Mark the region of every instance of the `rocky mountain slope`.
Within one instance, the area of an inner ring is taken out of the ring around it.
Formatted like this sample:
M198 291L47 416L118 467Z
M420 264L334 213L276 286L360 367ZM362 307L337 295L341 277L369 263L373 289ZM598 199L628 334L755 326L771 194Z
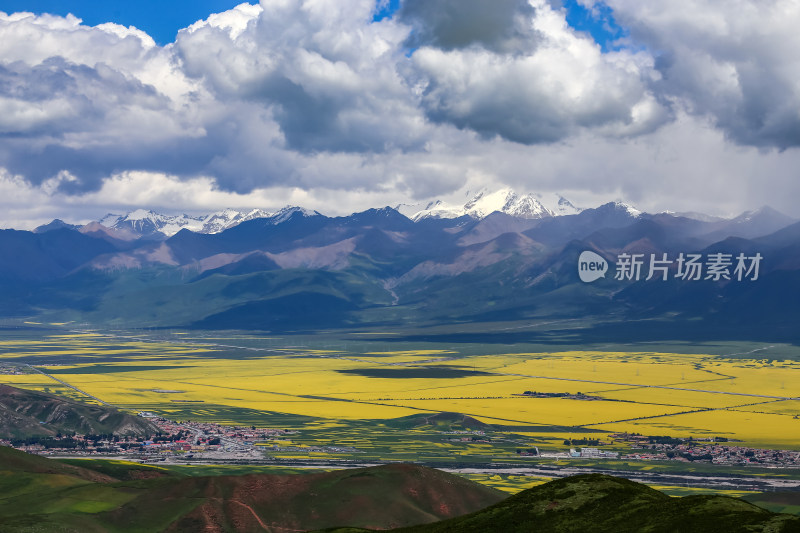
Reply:
M60 396L15 388L0 383L0 436L7 439L34 436L53 436L57 434L107 434L144 436L157 434L158 429L142 418L121 412L110 407L73 401Z

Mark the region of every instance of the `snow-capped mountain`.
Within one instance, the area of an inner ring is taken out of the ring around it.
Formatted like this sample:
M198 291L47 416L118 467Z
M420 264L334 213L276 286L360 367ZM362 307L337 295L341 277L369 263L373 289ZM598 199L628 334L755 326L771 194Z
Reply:
M795 340L800 311L798 299L787 298L800 279L800 221L766 208L721 221L702 222L666 214L645 214L622 202L610 202L567 216L555 216L558 196L519 195L506 190L471 195L451 212L440 202L421 206L428 215L437 211L463 219L426 218L415 223L391 208L372 208L346 216L329 217L298 207L287 207L268 217L251 220L212 236L199 231L218 231L249 216L260 216L265 212L226 210L212 215L170 217L143 210L104 218L117 229L90 222L76 231L63 222L42 226L39 232L1 231L0 246L12 260L0 261L0 281L49 313L82 317L80 321L152 327L201 327L286 331L371 326L385 319L401 324L435 324L445 320L459 323L545 319L552 312L553 320L619 317L635 338L652 327L639 319L653 319L654 340L685 331L689 337L707 329L712 340L727 326L735 337L742 331L758 331L758 338ZM739 282L736 278L681 283L668 268L672 284L642 272L641 280L616 280L611 274L590 287L580 279L578 259L584 251L594 251L610 264L623 253L643 254L646 263L667 254L675 267L680 253L701 253L708 263L711 252L749 257L760 279ZM41 312L19 299L7 299L4 307L17 314ZM169 239L161 231L200 226L198 233L180 231ZM134 233L160 227L159 233L145 239ZM749 330L753 324L767 324L769 330ZM710 315L709 328L694 321ZM587 339L608 339L608 331L598 331L599 336Z
M261 209L244 210L228 209L202 216L194 217L185 214L177 215L163 215L150 210L139 209L124 215L114 214L109 214L98 221L101 226L117 231L121 231L138 236L158 239L173 236L181 230L186 229L196 233L209 234L219 233L250 220L262 218L271 219L272 224L280 224L298 212L307 217L321 214L316 211L294 206L287 206L275 213Z
M554 216L553 212L545 207L533 194L519 195L509 188L505 188L491 193L481 191L464 206L465 213L476 218L484 218L493 212L498 211L518 218L533 219L546 218Z
M577 214L582 210L577 208L568 200L557 194L551 195L531 194L520 195L509 188L503 188L496 191L481 190L462 206L447 204L438 200L431 202L424 206L417 204L399 204L396 209L413 220L418 220L426 218L455 218L466 215L474 218L481 219L496 211L504 213L518 218L533 219L547 218L555 216Z
M108 214L99 221L103 226L114 229L131 231L143 237L149 237L165 235L170 236L185 228L196 232L201 230L203 226L202 218L194 217L184 214L171 216L157 213L151 210L139 209L124 215Z
M639 218L643 213L643 212L627 203L618 200L618 201L613 202L615 209L626 212L629 215L634 218Z
M537 194L536 196L543 205L557 216L572 215L582 212L585 209L577 207L568 200L559 194L555 193L547 195L541 195Z
M260 209L255 209L248 211L235 210L231 208L208 215L203 218L203 226L198 233L216 234L246 221L258 218L267 218L274 215L271 212Z
M97 221L100 224L108 228L114 228L115 224L125 217L124 215L109 213Z
M108 214L97 222L110 229L131 231L140 236L159 237L164 236L168 238L184 228L194 232L211 234L218 233L235 226L245 221L257 218L266 218L272 216L271 212L259 209L255 209L247 211L242 210L228 209L202 216L194 217L185 214L177 215L163 215L150 210L139 209L124 215Z
M295 206L286 206L271 216L273 225L276 225L286 221L296 213L300 213L304 217L321 216L321 214L317 211Z
M416 221L425 218L442 218L446 219L453 218L457 218L466 214L463 206L459 206L448 204L439 200L435 200L427 203L405 204L400 204L395 207L396 210L408 218Z
M280 224L296 213L300 213L305 217L321 215L317 211L295 206L287 206L276 212L259 209L243 210L229 208L202 216L178 215L164 215L151 210L139 209L126 214L108 214L97 222L104 227L131 235L159 240L170 237L184 229L203 234L216 234L253 219L271 219L271 224ZM539 219L580 213L582 209L576 207L568 200L558 194L518 194L508 187L493 191L485 189L476 192L464 205L453 205L437 200L422 204L399 204L395 208L398 212L415 221L428 218L450 219L466 216L481 220L494 212L500 212L520 219ZM640 212L626 204L624 208L636 217Z
M159 239L173 236L184 228L196 233L217 234L252 219L271 218L273 224L279 224L298 212L307 217L321 215L318 211L292 206L287 206L276 212L261 209L243 210L229 208L203 216L177 215L164 215L151 210L139 209L126 214L108 214L96 222L107 228L123 231L142 237ZM427 218L441 218L446 219L464 216L481 219L496 211L519 218L536 219L579 213L581 210L559 195L518 194L508 187L492 192L481 190L462 206L453 205L437 200L424 204L399 204L395 209L402 214L415 221Z

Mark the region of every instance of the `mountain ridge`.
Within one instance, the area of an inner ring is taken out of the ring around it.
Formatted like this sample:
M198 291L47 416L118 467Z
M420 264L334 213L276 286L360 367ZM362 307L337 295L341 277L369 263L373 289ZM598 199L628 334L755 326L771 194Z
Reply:
M28 437L32 435L53 436L59 433L138 435L156 434L159 430L144 419L121 412L107 406L93 405L67 399L63 397L41 392L31 391L0 384L0 433L4 438L17 437Z
M0 472L3 476L5 493L0 503L0 521L4 532L40 531L44 532L127 531L228 531L245 532L271 530L306 531L343 524L361 528L386 529L419 524L466 514L502 500L505 493L452 474L417 465L398 464L301 474L263 474L188 476L161 468L134 464L81 461L60 462L0 447ZM127 476L127 470L145 474L149 470L152 475Z
M676 321L699 320L736 336L751 330L761 339L769 330L786 339L793 320L800 319L800 304L777 295L800 285L800 223L767 208L725 221L703 220L665 213L647 214L620 202L612 202L574 214L529 218L494 211L481 218L463 215L456 218L424 217L412 220L390 206L333 218L303 208L287 208L271 216L252 218L217 233L200 233L184 228L166 239L138 238L96 224L77 229L62 227L41 233L6 230L0 233L0 247L9 252L0 261L0 281L5 291L0 299L0 316L52 316L57 323L70 319L123 326L236 328L239 319L243 328L287 331L399 324L415 324L567 318L628 320L632 317ZM705 269L713 254L728 260L725 277L678 280L679 257L701 257ZM578 276L578 256L589 249L607 261L607 275L586 284ZM735 271L738 256L754 259L759 253L758 280L740 279L745 271ZM641 263L636 279L618 275L618 258L628 254ZM668 257L668 268L655 280L648 270L650 260ZM318 308L328 305L338 313L321 313Z
M198 216L184 214L166 215L142 207L124 214L110 214L84 225L73 224L57 219L35 228L33 233L44 233L58 229L77 229L85 233L102 232L115 239L125 241L141 238L163 240L185 230L203 234L218 234L253 219L270 219L274 225L280 224L298 212L306 216L325 216L316 211L296 206L287 206L277 211L270 211L258 208L245 210L229 208ZM430 219L456 219L464 217L480 221L495 213L502 213L518 219L533 221L580 214L587 209L577 207L558 193L546 195L531 193L520 194L506 187L496 190L481 189L462 205L449 204L436 200L421 204L401 204L352 213L349 217L390 209L415 222ZM647 214L620 200L600 205L590 211L612 206L616 211L625 211L633 217L667 215L687 218L709 223L709 237L718 237L738 225L747 227L747 238L764 235L797 220L766 206L727 219L696 213L666 213ZM754 220L760 222L760 230L752 230Z

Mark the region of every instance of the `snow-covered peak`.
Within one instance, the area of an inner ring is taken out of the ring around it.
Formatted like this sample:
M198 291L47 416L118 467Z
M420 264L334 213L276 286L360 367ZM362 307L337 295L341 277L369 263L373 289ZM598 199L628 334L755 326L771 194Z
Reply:
M147 209L137 209L125 215L109 214L102 218L99 223L108 228L129 231L140 237L160 238L173 236L181 230L186 229L198 233L212 234L219 233L249 220L260 218L272 218L271 223L280 224L296 213L300 213L306 217L321 215L316 211L292 206L288 206L275 213L261 209L241 210L229 208L203 216L193 217L185 214L177 215L164 215Z
M261 209L253 209L249 211L243 211L229 208L222 211L210 214L203 218L203 226L200 232L211 234L219 233L246 221L258 218L267 218L273 215L272 213Z
M760 219L779 219L788 224L796 220L768 206L763 206L758 209L747 211L732 219L732 221L745 223Z
M170 236L185 228L195 232L202 228L201 219L182 214L173 216L160 214L151 210L137 209L125 215L108 214L98 222L103 226L117 230L129 231L139 236Z
M685 218L702 222L718 222L724 220L722 217L696 212L685 212L663 211L662 214Z
M454 218L466 215L475 218L481 219L496 211L520 218L533 219L546 218L562 214L572 214L580 211L566 200L559 196L552 203L559 207L559 201L564 200L557 210L545 205L540 199L540 195L531 194L519 195L509 188L505 188L492 192L481 190L462 206L449 205L439 201L432 202L423 209L418 210L409 217L416 221L425 218ZM404 214L412 210L403 205L403 209L397 209Z
M436 200L428 202L420 202L411 204L403 203L397 205L393 208L403 215L412 220L418 212L427 211L434 209L437 206L443 203L439 200Z
M286 221L296 213L300 213L304 217L320 216L321 214L317 211L295 206L286 206L273 215L273 224L277 225Z
M533 219L551 217L555 214L545 207L541 203L533 194L519 195L509 188L504 188L491 193L481 191L463 207L467 214L476 218L483 218L496 211L520 218Z
M126 216L124 215L108 213L102 218L98 222L102 225L108 228L112 227L123 218Z
M158 221L167 219L168 217L159 214L151 210L138 209L129 213L122 218L127 221L140 221L145 220Z
M185 214L177 215L163 215L150 210L138 209L120 218L109 227L116 229L125 229L130 230L142 236L156 236L159 234L166 236L172 236L182 229L188 229L191 231L199 231L202 227L202 220L199 218L191 217Z
M618 200L613 202L616 209L626 211L632 218L637 218L642 215L642 211L639 210L627 203Z
M394 209L408 218L415 221L425 218L444 218L446 219L459 217L465 214L463 207L447 204L439 200L434 200L429 202L422 202L411 204L398 204Z
M584 210L581 208L577 207L559 193L552 193L548 194L536 194L537 199L550 211L556 216L574 215Z

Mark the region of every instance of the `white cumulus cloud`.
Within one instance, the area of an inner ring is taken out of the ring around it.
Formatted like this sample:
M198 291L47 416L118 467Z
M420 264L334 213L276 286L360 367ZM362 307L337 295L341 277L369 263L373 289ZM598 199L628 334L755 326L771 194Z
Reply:
M376 0L265 0L209 16L180 31L175 43L160 47L143 31L110 23L89 27L73 16L0 13L0 183L9 193L6 220L39 219L42 213L94 213L105 206L167 207L203 210L219 205L278 207L285 201L335 213L406 201L458 196L476 188L507 185L533 192L573 191L574 198L626 198L650 209L744 210L765 202L800 216L792 201L800 138L800 59L792 52L800 47L800 7L792 0L605 1L628 35L607 50L567 24L565 9L545 0L500 0L490 9L478 0L404 0L395 16L375 22Z

